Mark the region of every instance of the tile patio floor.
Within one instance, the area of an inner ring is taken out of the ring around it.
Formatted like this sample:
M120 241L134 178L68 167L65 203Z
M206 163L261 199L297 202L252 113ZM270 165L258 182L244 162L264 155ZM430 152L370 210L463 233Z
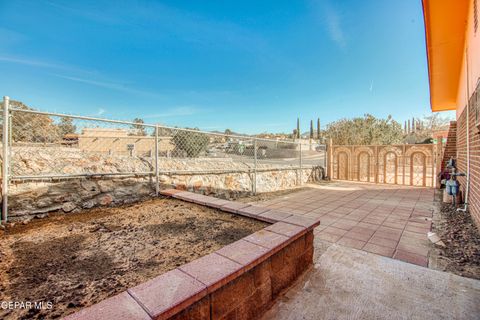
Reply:
M334 182L329 184L312 186L309 189L254 204L313 218L319 218L321 222L320 226L315 229L315 236L322 240L419 265L427 268L429 250L431 246L426 235L431 228L431 220L433 212L434 189L399 186L378 185L349 182Z

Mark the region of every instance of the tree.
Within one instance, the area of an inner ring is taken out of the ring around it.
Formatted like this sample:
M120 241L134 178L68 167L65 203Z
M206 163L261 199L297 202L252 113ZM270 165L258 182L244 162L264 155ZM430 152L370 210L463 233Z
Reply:
M46 115L27 112L13 111L11 118L11 136L14 142L55 142L61 140L62 138L58 128L51 117ZM23 110L34 110L23 103L15 100L10 100L10 107Z
M314 137L314 131L313 124L313 120L311 120L310 123L310 139L313 139Z
M295 140L298 136L297 131L297 129L293 129L293 134L292 132L291 138Z
M143 126L144 122L144 120L140 118L136 118L132 121L136 124L132 124L132 128L136 130L135 135L139 135L144 136L146 135L145 126Z
M401 143L403 139L403 134L401 124L392 119L390 115L385 119L380 119L369 114L365 114L364 117L358 117L351 119L341 119L328 125L325 132L327 136L331 138L336 145L363 145L390 144Z
M159 137L172 136L173 132L173 130L169 128L167 128L161 124L157 124L158 135ZM155 130L152 130L152 131L151 135L154 136L156 135Z
M62 137L66 135L67 134L71 134L76 132L76 127L73 123L73 119L69 117L63 117L60 119L60 123L58 124L58 128L59 132Z
M187 156L192 158L197 157L206 150L209 142L209 138L206 134L198 132L199 133L192 131L180 130L173 136L173 142L178 150L185 152ZM198 131L198 127L192 130Z
M297 127L296 131L297 135L296 138L300 139L300 120L301 119L297 118Z
M320 140L321 138L321 129L320 122L320 118L317 118L317 139Z
M424 119L419 119L416 121L412 121L416 124L411 126L416 128L412 130L406 134L405 139L405 143L432 143L434 137L434 133L437 131L444 130L448 129L449 123L452 119L448 117L444 117L438 113L434 113L430 115L422 118Z

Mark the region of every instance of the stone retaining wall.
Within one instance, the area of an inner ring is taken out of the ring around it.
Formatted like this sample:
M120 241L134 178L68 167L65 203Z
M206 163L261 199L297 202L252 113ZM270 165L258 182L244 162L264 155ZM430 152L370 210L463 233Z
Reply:
M34 216L41 217L53 211L73 212L77 212L83 209L88 209L98 206L118 205L132 203L153 195L154 189L154 185L152 179L147 177L141 178L90 179L73 179L56 182L30 182L15 184L10 186L9 195L9 219L13 221L27 219Z
M100 176L85 178L68 179L44 182L23 180L12 181L9 192L9 216L11 220L21 220L36 216L41 217L53 211L74 212L98 206L120 205L134 202L155 195L155 177L151 175L123 177ZM254 175L250 164L234 161L228 158L212 159L174 159L162 158L160 162L160 184L161 188L171 187L224 198L232 199L252 192ZM14 176L28 175L32 176L57 174L94 174L99 172L112 174L131 172L150 172L154 170L151 158L133 157L114 155L101 155L82 152L69 148L57 149L50 153L45 148L31 149L24 149L14 151L12 159L12 170ZM298 170L294 169L277 169L269 165L263 164L258 166L256 189L258 193L290 189L308 181L312 173L311 169ZM228 170L228 173L216 173L220 170ZM199 174L194 171L205 173Z

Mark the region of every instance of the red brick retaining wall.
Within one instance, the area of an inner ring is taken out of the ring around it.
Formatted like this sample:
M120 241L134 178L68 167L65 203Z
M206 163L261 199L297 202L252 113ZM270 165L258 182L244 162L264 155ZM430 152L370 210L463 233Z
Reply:
M262 315L285 288L289 287L300 275L313 264L313 229L318 226L319 221L278 211L246 204L223 200L178 190L166 190L162 194L261 220L274 223L266 228L222 248L213 253L188 263L117 295L67 317L66 319L221 319L252 319Z
M474 101L470 103L469 118L469 126L470 132L469 136L470 142L470 183L469 202L469 210L478 227L480 224L480 135L478 130L475 125L476 119L476 108L479 108L480 98L479 101ZM467 143L466 139L467 127L466 106L465 108L460 116L457 120L457 136L456 140L457 152L457 165L459 172L467 173ZM462 194L465 194L466 182L466 177L459 177L459 181L461 185Z

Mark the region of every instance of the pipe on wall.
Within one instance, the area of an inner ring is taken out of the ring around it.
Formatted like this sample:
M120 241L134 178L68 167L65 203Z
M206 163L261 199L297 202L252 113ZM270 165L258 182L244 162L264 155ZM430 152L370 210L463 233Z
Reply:
M465 199L465 203L463 208L458 208L457 211L466 212L468 208L469 193L470 185L470 130L469 121L470 123L469 114L470 105L469 74L468 46L465 50L466 80L466 94L467 98L466 113L466 141L467 165L466 180Z

